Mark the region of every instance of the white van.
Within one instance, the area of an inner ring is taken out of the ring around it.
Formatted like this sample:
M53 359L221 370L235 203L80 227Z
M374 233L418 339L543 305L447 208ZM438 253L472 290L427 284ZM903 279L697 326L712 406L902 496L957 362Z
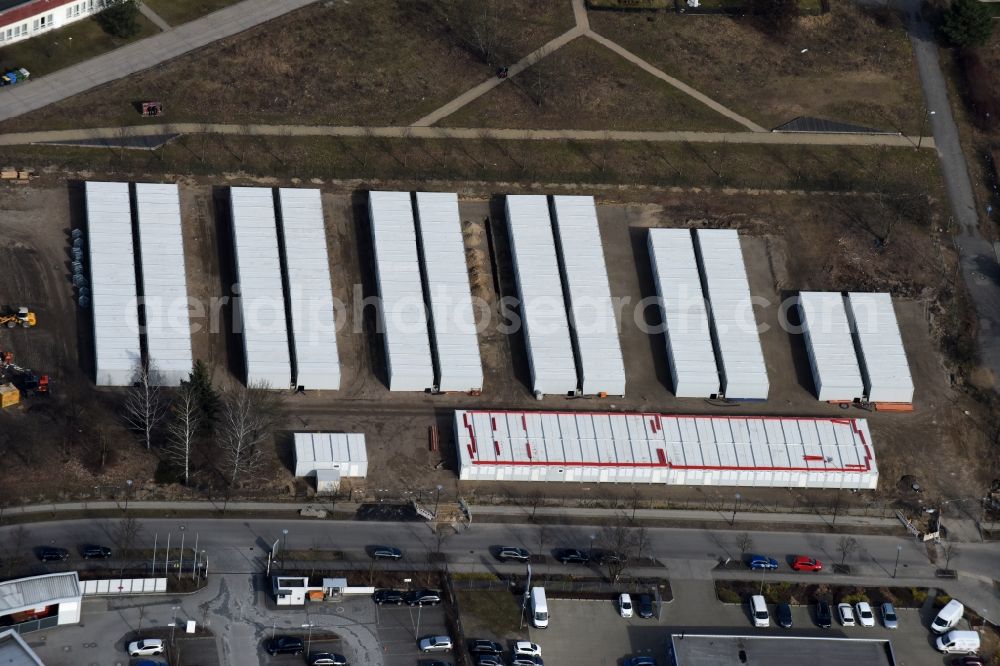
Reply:
M753 619L755 627L769 627L769 614L764 597L760 595L752 595L750 603L750 609Z
M953 630L936 639L936 646L938 650L944 653L954 653L977 654L980 648L980 637L977 631L959 630Z
M931 630L939 634L943 634L955 627L962 618L964 614L964 607L962 603L955 599L951 599L941 610L932 622L930 626Z
M549 621L549 617L544 587L532 587L530 595L531 599L531 618L533 626L537 628L547 628Z

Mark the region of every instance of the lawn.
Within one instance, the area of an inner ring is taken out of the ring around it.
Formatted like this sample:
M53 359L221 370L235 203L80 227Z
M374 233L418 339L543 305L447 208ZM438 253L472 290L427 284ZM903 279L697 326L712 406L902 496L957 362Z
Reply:
M837 2L828 15L800 18L789 34L779 40L758 29L750 18L716 15L679 15L671 13L590 12L591 28L745 116L771 129L800 116L815 116L895 131L918 132L924 106L911 45L902 26L887 14L874 16L846 2Z
M467 590L459 589L457 592L459 608L462 614L466 633L476 635L488 633L500 638L515 636L521 627L518 599L508 590Z
M742 126L724 117L665 82L640 69L591 39L578 38L445 119L440 124L449 126L533 129L642 130L743 130Z
M134 37L126 39L113 37L104 31L94 18L89 18L78 21L58 30L46 33L37 37L0 48L0 63L5 67L23 67L29 70L34 77L41 76L64 68L123 46L129 43L158 33L159 29L141 14L139 20L140 31Z
M175 26L194 20L240 1L241 0L144 0L145 4L170 25Z

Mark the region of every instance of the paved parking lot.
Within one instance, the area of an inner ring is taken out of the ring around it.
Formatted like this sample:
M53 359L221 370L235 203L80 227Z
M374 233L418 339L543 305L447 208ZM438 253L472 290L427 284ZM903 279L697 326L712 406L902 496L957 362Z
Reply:
M370 603L376 616L378 638L384 650L385 666L413 666L419 658L428 658L417 650L417 638L431 634L442 634L449 635L446 624L444 606L430 606L419 608L388 606L377 607ZM452 661L450 653L439 656L446 661Z

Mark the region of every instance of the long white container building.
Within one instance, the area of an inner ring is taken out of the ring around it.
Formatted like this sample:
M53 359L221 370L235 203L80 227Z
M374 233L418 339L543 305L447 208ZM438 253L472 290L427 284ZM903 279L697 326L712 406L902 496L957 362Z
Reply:
M850 401L863 397L864 388L843 296L837 292L799 292L799 304L803 334L818 399L826 401Z
M520 301L520 308L532 380L532 389L535 394L564 394L578 391L578 379L555 245L546 196L540 195L508 195L505 200L508 226Z
M727 399L766 400L768 396L769 382L752 303L748 277L737 230L719 229L699 229L696 233L696 248L699 258L704 289L710 303L710 320L722 390Z
M341 382L341 374L338 354L333 296L321 194L318 189L280 188L278 193L285 260L295 374L294 383L306 389L339 390Z
M176 386L189 377L193 364L189 309L179 194L177 184L160 184L136 183L135 188L136 214L141 263L142 290L145 316L145 332L148 360L152 378L162 385Z
M552 197L552 221L557 233L572 334L576 344L579 366L579 382L582 393L588 395L606 394L620 396L625 395L626 377L617 321L613 304L594 198L590 196L557 196Z
M846 297L847 311L854 339L866 397L873 402L912 403L914 386L891 297L889 293L865 293L851 292Z
M417 247L417 242L411 198L408 192L371 191L369 195L369 208L379 291L381 299L379 311L384 339L389 389L393 391L423 391L433 387L434 373Z
M85 187L89 262L95 355L95 383L100 386L130 386L142 364L138 315L138 304L129 184L125 183L103 182L86 182Z
M457 194L418 192L415 196L418 229L421 243L424 274L430 309L430 325L435 349L436 369L436 383L440 391L477 391L483 388L483 374L475 316L472 305L472 296L459 211Z
M300 477L314 475L323 471L337 471L343 477L367 477L368 463L365 435L361 433L308 433L296 432L294 436L295 466L295 476Z
M231 220L235 252L237 280L240 288L239 303L240 322L245 356L246 380L248 384L264 384L275 389L284 389L291 385L292 373L273 193L270 188L234 187L230 189Z
M699 416L634 413L457 411L454 416L460 480L613 483L642 483L676 485L875 489L879 477L869 429L865 419L732 416Z
M678 397L709 397L720 392L720 382L709 324L708 311L702 289L691 231L687 229L650 229L647 242L661 311L668 358L674 393Z

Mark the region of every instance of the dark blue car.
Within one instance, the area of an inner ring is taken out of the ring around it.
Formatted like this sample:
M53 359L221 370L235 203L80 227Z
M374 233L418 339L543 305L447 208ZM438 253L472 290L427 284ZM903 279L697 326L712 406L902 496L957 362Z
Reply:
M763 569L768 570L774 570L778 569L778 562L774 559L766 556L751 554L746 557L746 562L748 567L753 570L759 570Z

